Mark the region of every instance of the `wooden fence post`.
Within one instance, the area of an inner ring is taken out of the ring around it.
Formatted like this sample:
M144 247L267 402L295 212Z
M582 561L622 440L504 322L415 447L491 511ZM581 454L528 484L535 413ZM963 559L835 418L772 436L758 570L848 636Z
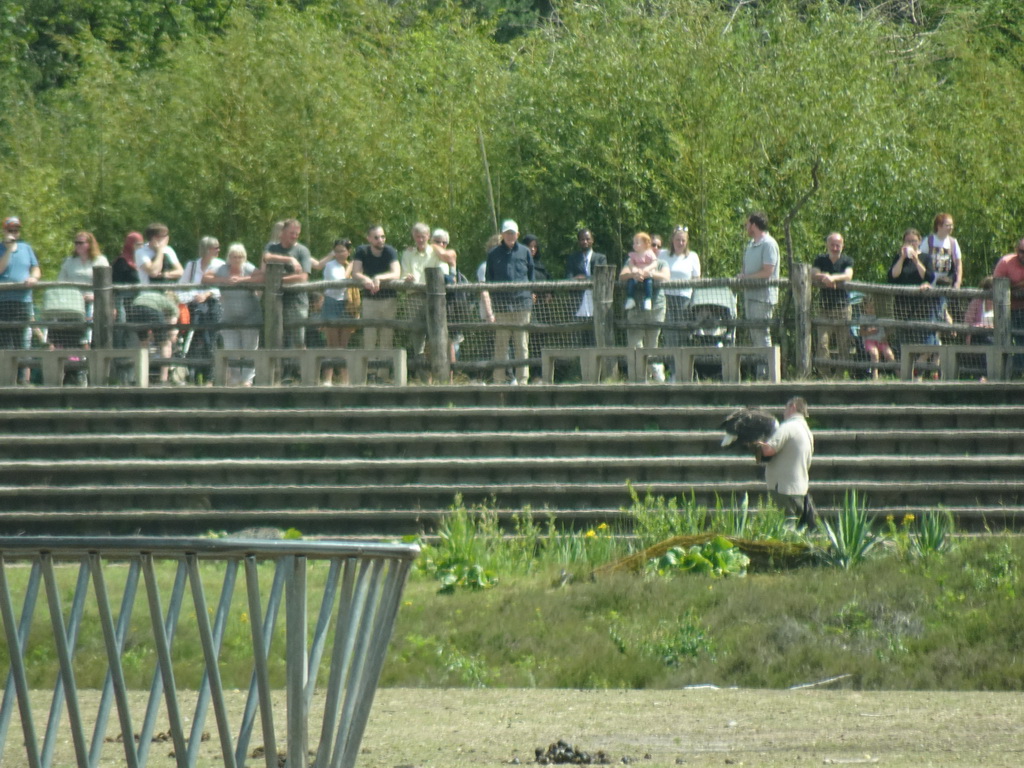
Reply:
M112 268L108 266L98 266L93 268L93 295L94 293L92 347L98 349L113 349L114 306L112 284Z
M440 384L447 384L451 377L451 369L449 357L449 345L446 289L443 275L439 267L430 267L425 270L426 282L426 348L434 382Z
M1001 277L994 280L993 289L993 319L994 323L993 340L995 345L1004 347L1009 346L1012 342L1011 286L1010 279Z
M795 343L795 364L797 378L806 378L810 376L812 367L812 331L810 270L807 264L796 262L793 266L790 276L790 283L795 311L794 339Z
M614 266L608 265L597 265L593 271L593 314L595 347L611 347L615 345L614 308L613 304L615 279L618 270Z
M269 349L283 349L284 329L282 281L284 274L284 265L272 263L264 266L265 274L263 301L264 322L263 339L263 347Z

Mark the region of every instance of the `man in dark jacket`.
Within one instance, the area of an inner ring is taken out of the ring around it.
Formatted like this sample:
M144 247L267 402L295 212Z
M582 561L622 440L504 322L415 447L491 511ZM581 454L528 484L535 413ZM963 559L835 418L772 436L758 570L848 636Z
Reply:
M485 271L485 283L517 283L534 282L533 260L529 250L518 241L519 231L515 220L505 220L502 225L501 242L488 253ZM530 321L533 299L531 290L527 288L514 291L495 291L492 297L490 292L485 291L481 294L484 316L488 322L511 326L526 326ZM525 361L528 357L529 340L527 331L510 328L498 328L495 332L495 360L509 360L509 342L514 343L515 359ZM529 367L525 364L516 367L515 376L511 381L506 381L506 369L500 366L495 368L493 374L494 383L528 384L529 378Z

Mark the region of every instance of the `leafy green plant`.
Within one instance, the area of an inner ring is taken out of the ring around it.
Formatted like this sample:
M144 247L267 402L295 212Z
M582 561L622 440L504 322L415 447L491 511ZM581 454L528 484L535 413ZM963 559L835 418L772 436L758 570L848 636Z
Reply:
M749 557L742 552L724 537L719 536L703 545L694 545L687 549L673 547L660 557L651 559L648 563L648 571L664 576L680 572L693 572L715 577L732 576L744 576L750 561Z
M858 497L855 489L845 493L843 506L834 524L824 520L822 524L827 535L830 546L826 556L828 561L837 566L847 569L861 562L876 545L880 539L872 531L871 522L863 505L858 503Z
M486 559L488 543L499 539L495 514L486 507L473 513L467 510L463 504L461 496L457 496L450 512L443 520L438 532L440 543L436 546L425 545L417 562L418 568L440 582L439 593L450 594L460 587L477 590L492 588L498 581L494 573L482 564Z

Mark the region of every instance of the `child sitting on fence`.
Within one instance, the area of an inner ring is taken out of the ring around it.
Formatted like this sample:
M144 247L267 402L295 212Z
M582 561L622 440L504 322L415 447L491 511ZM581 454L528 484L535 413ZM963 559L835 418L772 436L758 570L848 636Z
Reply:
M874 300L869 296L863 300L860 319L861 324L860 335L866 352L873 365L872 369L873 379L877 380L879 376L879 370L877 364L883 359L888 362L895 362L895 355L887 339L886 329L879 322L875 313Z
M657 256L652 247L651 237L646 232L639 232L633 238L633 248L628 257L628 264L630 276L627 281L626 288L627 297L623 308L628 311L635 308L637 304L635 295L638 285L642 285L643 289L642 306L643 310L650 311L653 305L653 275L657 265Z

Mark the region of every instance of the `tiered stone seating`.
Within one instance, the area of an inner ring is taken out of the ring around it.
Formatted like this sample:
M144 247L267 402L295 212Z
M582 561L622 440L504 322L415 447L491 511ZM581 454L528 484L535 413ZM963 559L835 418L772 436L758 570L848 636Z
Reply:
M627 481L642 493L691 498L710 506L748 495L755 507L764 487L751 457L721 451L719 423L734 407L756 405L779 411L787 398L798 393L809 399L817 445L811 488L822 510L836 509L848 489L856 489L876 515L915 513L942 505L970 524L1012 525L1024 504L1024 409L1019 386L963 384L835 384L546 387L288 387L155 389L11 388L3 390L6 433L0 470L0 523L6 531L191 533L262 525L293 526L309 533L395 534L417 532L445 512L459 493L469 505L494 499L505 516L526 506L580 525L624 519L621 510L630 504Z

